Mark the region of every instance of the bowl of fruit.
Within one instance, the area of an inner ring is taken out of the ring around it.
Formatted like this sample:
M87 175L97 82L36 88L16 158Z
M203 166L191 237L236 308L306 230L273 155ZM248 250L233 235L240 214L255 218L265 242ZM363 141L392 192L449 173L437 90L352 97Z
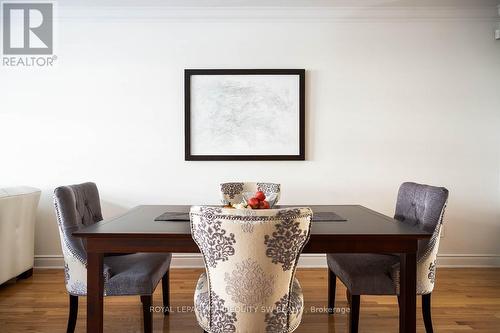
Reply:
M245 208L258 209L269 209L273 207L276 203L278 198L277 194L273 194L266 196L264 192L260 191L255 192L243 192L243 198L244 202L242 204L246 206Z

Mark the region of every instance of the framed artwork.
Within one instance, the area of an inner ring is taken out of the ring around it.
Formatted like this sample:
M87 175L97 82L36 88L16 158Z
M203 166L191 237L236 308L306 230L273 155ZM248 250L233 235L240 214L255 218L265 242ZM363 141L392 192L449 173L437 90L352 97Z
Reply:
M185 69L185 160L305 160L305 69Z

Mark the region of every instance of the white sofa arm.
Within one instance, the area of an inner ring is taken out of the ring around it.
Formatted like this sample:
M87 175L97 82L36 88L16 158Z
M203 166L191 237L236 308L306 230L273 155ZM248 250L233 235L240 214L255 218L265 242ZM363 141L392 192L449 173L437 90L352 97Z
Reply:
M29 270L33 267L34 259L34 233L36 212L41 192L39 189L27 187L0 188L0 284L17 276Z

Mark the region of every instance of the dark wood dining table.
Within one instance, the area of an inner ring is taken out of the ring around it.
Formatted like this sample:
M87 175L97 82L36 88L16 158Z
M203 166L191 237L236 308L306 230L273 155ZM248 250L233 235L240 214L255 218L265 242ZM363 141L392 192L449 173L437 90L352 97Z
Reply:
M293 205L297 207L308 206L315 212L333 212L343 217L345 221L312 221L310 240L302 252L311 253L399 253L401 266L400 281L400 303L399 332L416 333L416 256L418 240L430 238L431 234L414 227L399 222L387 216L360 205ZM73 233L74 236L85 238L88 258L87 263L87 333L103 333L103 253L157 252L182 253L199 253L199 249L191 238L189 221L155 221L156 217L166 212L188 212L191 206L187 205L140 205L122 215L96 223Z

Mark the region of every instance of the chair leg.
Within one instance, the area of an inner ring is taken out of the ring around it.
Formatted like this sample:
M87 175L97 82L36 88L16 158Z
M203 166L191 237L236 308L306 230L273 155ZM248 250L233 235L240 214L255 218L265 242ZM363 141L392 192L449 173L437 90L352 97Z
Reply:
M422 295L422 311L424 323L426 331L426 333L433 333L433 329L431 315L431 295L430 293L428 294Z
M143 308L144 333L152 333L152 328L153 318L152 313L150 310L151 304L152 306L152 295L144 295L146 296L141 296L141 300Z
M357 333L358 331L359 322L360 300L360 295L350 295L350 299L349 303L350 303L349 325L349 332L352 333Z
M164 275L162 279L162 293L163 299L164 315L168 315L170 312L170 306L169 287L169 271L167 271Z
M70 306L69 309L69 314L67 326L67 333L74 333L77 319L78 309L78 296L69 295Z
M328 313L333 315L334 311L335 304L336 284L336 276L328 267Z

